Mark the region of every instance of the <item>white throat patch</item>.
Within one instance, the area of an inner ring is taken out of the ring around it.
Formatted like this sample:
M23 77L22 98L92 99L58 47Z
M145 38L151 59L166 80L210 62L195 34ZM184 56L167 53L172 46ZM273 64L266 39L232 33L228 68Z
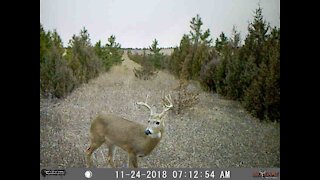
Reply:
M150 134L149 136L152 138L161 138L161 132L159 132L155 134Z

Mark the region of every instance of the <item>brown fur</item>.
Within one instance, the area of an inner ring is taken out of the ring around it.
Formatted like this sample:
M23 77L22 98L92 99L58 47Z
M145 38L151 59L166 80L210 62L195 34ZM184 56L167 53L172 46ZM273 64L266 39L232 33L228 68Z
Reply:
M105 115L100 115L95 119L93 121L90 130L90 138L91 144L87 151L87 166L90 167L92 166L92 162L91 157L92 153L104 143L106 143L109 148L109 162L113 168L115 167L112 159L113 152L110 152L110 146L113 150L115 145L121 148L129 154L129 167L137 167L136 156L142 157L148 155L154 149L161 139L162 135L160 138L151 138L145 134L145 130L147 126L136 122L130 121L120 117L110 114L103 114ZM159 132L163 133L162 128Z
M137 168L138 166L137 160L137 156L142 157L150 154L160 141L163 135L164 123L162 119L167 111L173 107L171 100L171 96L170 95L166 97L166 101L170 104L164 104L165 107L161 113L157 113L145 102L137 102L137 104L147 107L150 111L150 116L148 120L148 126L146 125L124 119L124 118L116 116L112 114L102 114L93 120L90 130L90 147L86 150L87 156L87 166L90 167L92 166L92 161L91 157L92 153L104 143L106 143L109 149L108 154L108 161L110 165L114 168L115 166L113 160L113 154L116 146L121 148L128 153L128 167L132 167ZM146 99L147 102L148 95Z

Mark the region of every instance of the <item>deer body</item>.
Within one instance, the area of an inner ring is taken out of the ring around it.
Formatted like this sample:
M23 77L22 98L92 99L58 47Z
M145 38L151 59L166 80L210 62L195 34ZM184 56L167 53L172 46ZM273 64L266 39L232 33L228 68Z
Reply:
M136 103L142 105L143 105L149 108L151 112L148 125L146 125L125 119L112 114L101 114L93 120L90 129L90 139L91 143L89 148L87 150L87 166L90 167L92 166L92 162L91 157L92 153L104 143L106 143L109 149L108 154L108 161L111 166L115 167L113 160L113 156L116 145L128 153L128 167L132 167L137 168L137 156L142 157L150 154L160 141L163 135L164 127L162 122L162 118L165 111L159 114L153 112L150 107L145 103L140 103ZM169 100L170 104L166 111L170 109L173 106Z
M90 131L91 137L101 137L101 141L107 141L107 143L115 145L119 147L128 152L136 153L138 156L144 156L149 154L155 147L161 139L161 137L157 138L152 138L145 134L146 125L131 121L125 119L111 114L100 114L93 122ZM131 136L128 136L128 132L129 128Z

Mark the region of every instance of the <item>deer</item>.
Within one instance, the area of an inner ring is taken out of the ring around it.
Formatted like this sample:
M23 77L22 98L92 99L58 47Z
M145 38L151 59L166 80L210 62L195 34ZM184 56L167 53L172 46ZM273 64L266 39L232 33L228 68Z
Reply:
M101 113L92 121L90 129L90 145L86 152L86 157L87 161L86 163L88 168L92 167L93 162L91 158L93 152L97 149L104 143L107 145L108 151L107 161L113 169L115 165L113 157L114 155L115 147L119 147L127 152L128 158L127 167L132 168L138 168L137 157L143 157L149 155L157 145L160 141L163 135L164 131L164 116L169 110L173 108L172 100L170 94L163 99L164 103L163 111L160 113L156 113L156 110L154 106L152 107L147 104L148 94L145 101L146 102L136 102L136 104L146 107L150 111L150 115L147 121L149 123L144 124L129 120L126 119L113 114L103 114Z

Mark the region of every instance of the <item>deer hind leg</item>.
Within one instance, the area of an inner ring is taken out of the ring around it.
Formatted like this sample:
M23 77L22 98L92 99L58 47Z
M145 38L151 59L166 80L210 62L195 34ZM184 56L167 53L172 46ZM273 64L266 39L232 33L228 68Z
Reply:
M91 158L92 155L94 151L102 145L105 141L105 139L100 138L94 139L96 138L91 138L91 142L90 146L86 151L86 158L87 162L86 163L88 168L92 167L93 162Z
M138 167L137 158L136 154L134 153L128 153L128 167L131 168L137 168Z
M113 156L115 152L115 145L111 144L108 144L107 142L108 150L108 161L112 168L115 168L116 167L114 163L114 159Z

